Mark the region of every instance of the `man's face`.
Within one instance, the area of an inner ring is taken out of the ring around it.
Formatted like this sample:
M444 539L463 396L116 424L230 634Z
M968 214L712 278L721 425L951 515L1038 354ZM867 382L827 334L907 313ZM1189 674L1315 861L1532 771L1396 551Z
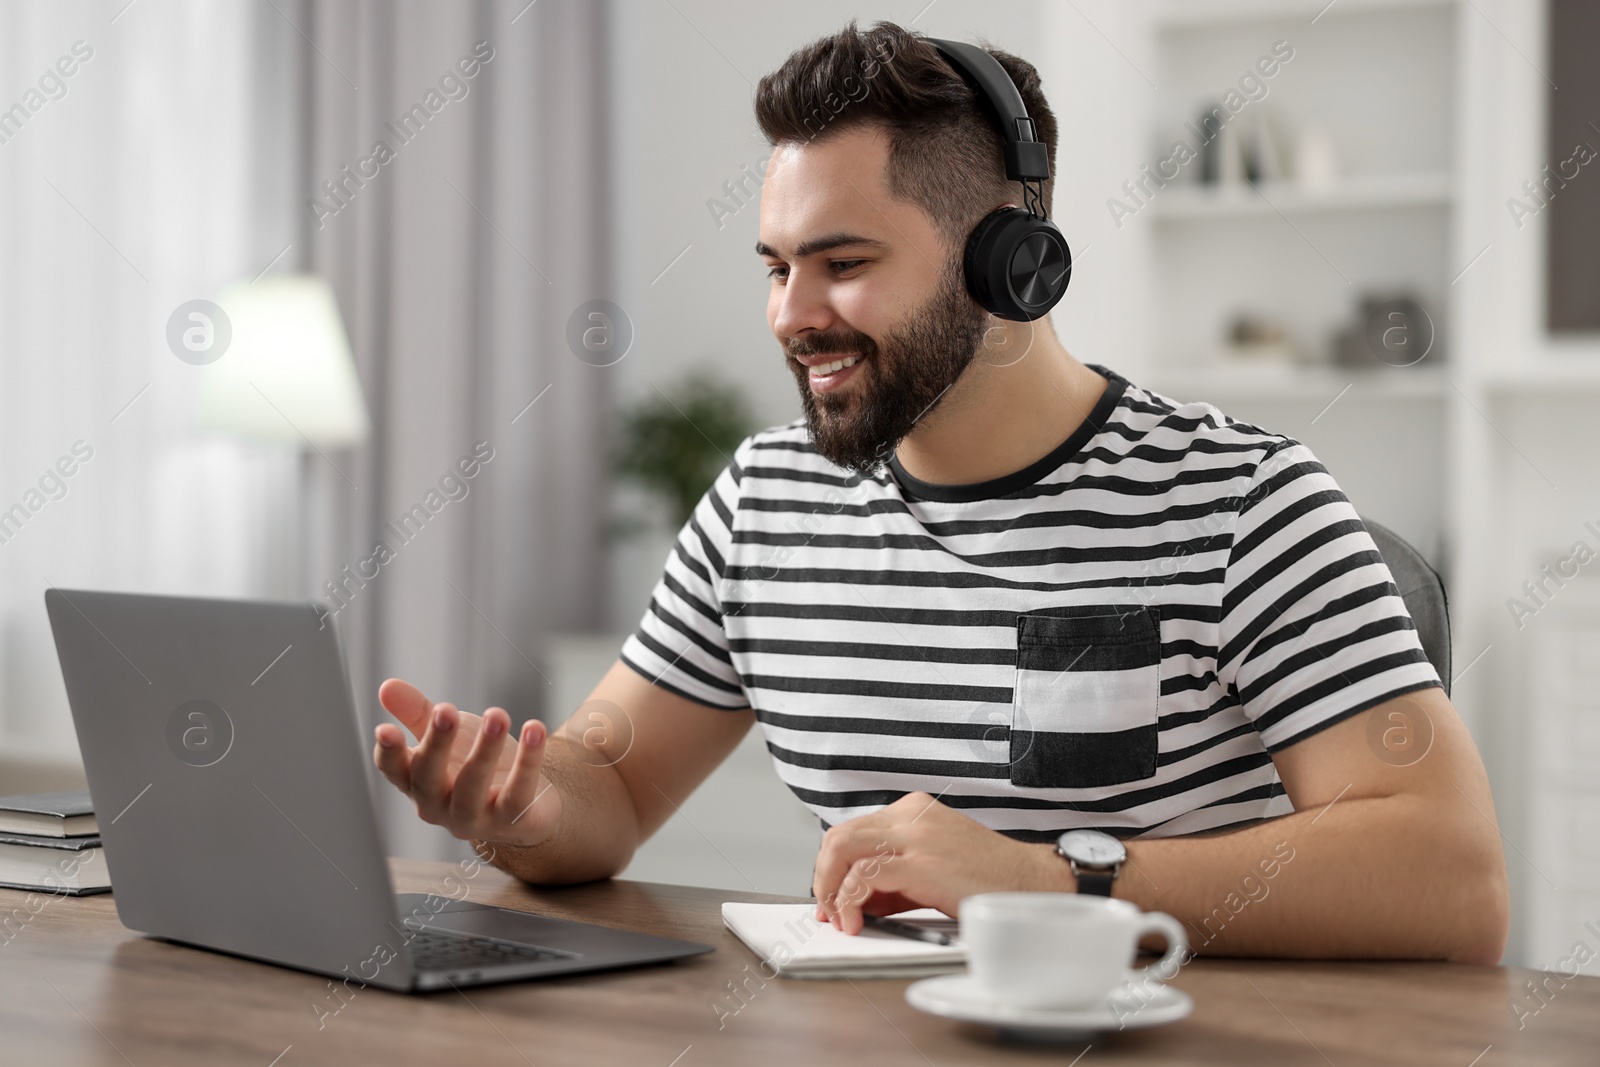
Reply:
M762 191L759 251L771 270L768 323L784 348L786 362L796 378L809 430L820 455L869 477L922 418L933 411L972 361L982 341L988 316L965 292L958 251L948 247L922 209L891 198L884 185L889 140L881 130L860 127L821 143L782 146L772 157Z

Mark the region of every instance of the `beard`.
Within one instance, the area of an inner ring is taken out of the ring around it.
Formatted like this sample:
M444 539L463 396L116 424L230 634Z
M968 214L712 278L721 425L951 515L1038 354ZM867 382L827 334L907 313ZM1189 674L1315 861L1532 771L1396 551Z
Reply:
M976 357L986 326L988 314L968 296L959 266L945 271L933 295L887 335L881 346L865 333L844 329L794 338L785 345L788 356L857 355L860 364L855 383L835 392L815 394L809 384L809 369L792 358L785 360L795 376L808 429L817 453L835 464L871 479L918 423L934 410Z

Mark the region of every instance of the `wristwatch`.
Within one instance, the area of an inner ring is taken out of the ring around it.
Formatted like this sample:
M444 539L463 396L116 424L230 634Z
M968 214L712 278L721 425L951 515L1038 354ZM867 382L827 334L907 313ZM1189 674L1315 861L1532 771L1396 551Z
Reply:
M1127 860L1127 852L1123 844L1115 837L1096 830L1076 829L1065 832L1057 840L1054 851L1067 861L1076 879L1079 893L1109 897L1121 866Z

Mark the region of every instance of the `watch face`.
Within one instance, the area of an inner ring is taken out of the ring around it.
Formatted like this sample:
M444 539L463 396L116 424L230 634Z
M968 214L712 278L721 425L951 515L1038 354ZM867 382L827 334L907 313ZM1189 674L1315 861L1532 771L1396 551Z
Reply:
M1058 847L1062 853L1081 864L1098 867L1107 867L1121 863L1126 860L1126 849L1118 839L1098 831L1088 830L1073 830L1062 835L1058 840Z

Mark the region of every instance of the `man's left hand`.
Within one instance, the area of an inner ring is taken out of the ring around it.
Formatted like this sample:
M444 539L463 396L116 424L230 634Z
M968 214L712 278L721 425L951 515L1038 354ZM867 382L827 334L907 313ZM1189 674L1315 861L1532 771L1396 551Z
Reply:
M818 902L816 917L849 934L859 934L866 914L885 915L920 907L932 907L956 918L961 899L980 892L1023 890L1070 891L1072 878L1066 862L1051 854L1048 846L1019 842L990 829L923 792L913 792L875 812L832 826L825 834L815 867L813 890Z

